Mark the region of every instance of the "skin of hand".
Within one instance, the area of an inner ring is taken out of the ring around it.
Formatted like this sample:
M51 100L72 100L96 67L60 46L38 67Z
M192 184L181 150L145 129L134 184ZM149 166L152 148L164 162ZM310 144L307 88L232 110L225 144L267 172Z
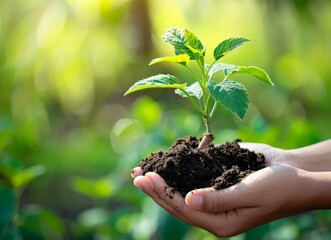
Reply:
M147 173L143 176L141 168L136 168L132 175L134 178L134 185L140 188L158 204L174 216L189 224L206 230L218 237L227 237L239 234L255 227L273 220L290 216L306 211L325 208L330 208L331 196L325 196L325 192L330 192L331 172L306 171L305 169L310 165L295 156L300 156L297 152L290 150L285 150L274 148L264 144L245 143L241 143L241 146L257 152L263 153L266 158L267 167L248 176L239 183L233 186L223 190L216 190L212 188L207 188L194 190L188 193L184 199L178 194L172 194L174 198L169 198L171 189L159 175L155 173Z
M312 172L316 172L331 171L331 140L327 140L322 142L305 147L296 149L288 150L272 147L270 145L257 143L240 143L240 147L246 148L252 151L263 153L265 155L266 165L288 164L294 167L298 168Z

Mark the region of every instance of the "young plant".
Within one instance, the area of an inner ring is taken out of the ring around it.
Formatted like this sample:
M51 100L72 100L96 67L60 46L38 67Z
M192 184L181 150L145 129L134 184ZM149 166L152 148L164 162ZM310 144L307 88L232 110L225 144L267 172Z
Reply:
M211 132L211 121L217 107L220 104L242 120L246 114L249 102L248 94L244 85L236 81L230 80L235 74L244 73L251 75L271 85L274 85L267 73L263 70L254 66L239 66L218 62L221 58L250 40L243 37L227 39L218 44L213 53L214 61L210 64L205 64L205 54L206 50L202 43L193 33L186 29L181 29L176 27L172 27L167 30L163 36L164 42L171 44L174 48L175 55L157 58L152 60L149 65L164 62L170 62L180 64L188 70L196 81L189 86L188 83L180 81L177 77L167 74L160 74L146 78L137 82L126 91L125 95L134 92L145 89L154 88L170 88L175 89L175 93L188 99L201 116L206 128L204 136L198 148L203 149L209 146L214 138ZM188 65L191 60L196 62L200 73L197 73ZM214 75L223 70L224 77L219 81L213 80Z

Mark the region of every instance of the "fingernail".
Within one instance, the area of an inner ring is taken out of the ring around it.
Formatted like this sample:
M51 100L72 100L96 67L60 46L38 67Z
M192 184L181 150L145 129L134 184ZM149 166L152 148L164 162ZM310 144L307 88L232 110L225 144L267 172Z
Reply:
M190 199L189 197L189 201L188 203L191 208L199 209L201 208L203 203L203 199L202 196L198 195L191 194Z
M139 188L144 191L144 184L142 184L141 180L143 177L144 176L139 176L135 178L133 182L135 186Z
M130 173L131 177L135 178L133 177L135 177L134 172L135 174L135 169L136 168L132 169Z

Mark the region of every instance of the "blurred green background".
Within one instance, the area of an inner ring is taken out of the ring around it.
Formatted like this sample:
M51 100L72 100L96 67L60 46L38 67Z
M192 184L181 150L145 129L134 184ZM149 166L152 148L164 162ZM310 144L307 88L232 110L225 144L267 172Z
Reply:
M203 129L199 118L190 105L171 91L153 90L122 97L125 90L137 80L159 73L183 74L187 74L179 65L163 64L147 67L152 58L173 54L172 47L162 42L162 33L171 26L187 28L200 38L207 48L207 59L212 60L212 49L224 38L242 36L252 39L250 43L224 58L227 63L258 66L267 70L276 86L272 88L259 81L243 81L249 91L251 102L247 116L242 123L220 107L213 123L217 143L240 138L245 141L262 142L286 149L300 147L330 138L331 106L331 1L315 0L213 0L203 1L169 0L165 1L125 0L1 0L0 7L0 239L166 239L209 240L216 239L209 233L189 226L170 216L132 185L130 170L144 157L155 151L167 149L177 138L189 135L201 136ZM331 211L316 211L270 223L230 239L234 240L263 239L312 239L319 240L331 238Z

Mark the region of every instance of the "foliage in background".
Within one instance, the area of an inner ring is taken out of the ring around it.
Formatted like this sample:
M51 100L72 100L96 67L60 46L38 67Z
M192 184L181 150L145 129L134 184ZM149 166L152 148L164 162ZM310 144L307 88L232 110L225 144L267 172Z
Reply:
M191 112L187 104L178 104L178 98L155 91L147 94L155 98L139 95L124 98L122 94L136 79L166 71L176 75L180 69L168 69L163 65L158 68L147 68L148 59L163 55L169 55L173 49L160 46L158 40L166 28L174 25L191 29L206 37L206 48L217 45L219 38L244 35L255 41L250 48L244 48L242 52L225 57L228 63L251 64L259 66L266 70L278 87L266 88L249 80L246 85L253 103L248 109L246 118L241 124L227 112L220 111L214 126L215 142L221 142L238 138L248 141L264 142L275 146L287 148L299 147L329 138L331 134L330 89L331 31L331 3L327 1L281 1L275 0L267 1L197 1L172 0L166 1L128 0L60 0L40 1L6 0L1 2L0 13L0 239L216 239L210 234L182 223L168 215L132 185L129 171L143 157L150 152L168 148L178 136L190 134L201 135L200 117ZM236 240L267 239L330 239L331 215L329 211L317 211L270 223L231 239Z

